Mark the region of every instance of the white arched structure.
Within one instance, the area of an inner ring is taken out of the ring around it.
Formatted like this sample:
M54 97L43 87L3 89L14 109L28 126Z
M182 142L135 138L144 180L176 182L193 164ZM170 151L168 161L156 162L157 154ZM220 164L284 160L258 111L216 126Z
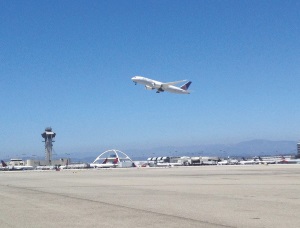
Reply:
M113 149L109 150L108 150L100 154L94 161L91 165L93 167L105 168L114 167L135 167L135 165L131 158L123 152L119 150Z

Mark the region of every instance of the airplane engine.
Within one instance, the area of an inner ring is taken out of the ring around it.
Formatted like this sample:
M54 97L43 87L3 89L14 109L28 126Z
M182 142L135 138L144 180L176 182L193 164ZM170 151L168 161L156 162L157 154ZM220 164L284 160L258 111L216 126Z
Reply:
M147 90L151 90L156 89L150 86L146 85L145 85L145 89Z

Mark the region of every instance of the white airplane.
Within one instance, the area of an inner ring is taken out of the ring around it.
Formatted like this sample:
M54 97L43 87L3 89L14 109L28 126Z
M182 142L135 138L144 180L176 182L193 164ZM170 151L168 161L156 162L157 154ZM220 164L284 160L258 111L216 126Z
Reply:
M227 160L223 160L218 162L217 161L217 165L228 165L229 163L229 161Z
M235 159L231 159L229 156L228 159L225 159L221 161L217 162L217 165L235 165L239 163L239 161Z
M276 160L272 159L265 160L263 159L259 156L258 159L259 159L258 164L266 164L264 165L272 164L276 164Z
M31 166L18 165L12 166L8 165L2 160L1 159L2 167L6 170L11 170L9 171L13 170L17 171L24 170L33 170L34 168L35 167Z
M39 170L55 170L58 168L56 166L52 166L48 165L50 166L38 166L34 169Z
M241 161L239 161L239 164L244 165L251 165L258 164L257 160L255 159L251 160L247 160L244 158L243 157Z
M135 86L137 83L145 85L145 88L148 90L152 90L156 89L157 90L156 93L164 92L165 91L173 93L182 94L190 94L190 91L188 91L189 85L193 82L189 81L180 87L174 86L175 85L179 83L185 82L188 80L185 80L170 82L165 83L150 79L145 77L139 76L135 76L130 79L135 83Z
M182 163L177 162L175 163L161 162L159 162L155 165L158 167L171 167L178 166L182 166Z
M90 164L86 163L81 163L79 164L69 164L63 165L58 168L62 169L85 169L90 168Z
M107 163L105 164L91 163L90 166L92 168L117 168L118 166L118 164Z
M229 164L232 165L237 165L239 161L236 159L230 159L230 160Z
M90 165L91 168L115 168L119 166L118 164L119 160L118 158L110 157L112 158L107 158L101 163L95 163L95 161L92 163Z
M282 164L300 164L300 159L284 158L286 157L282 156L282 160L277 163Z

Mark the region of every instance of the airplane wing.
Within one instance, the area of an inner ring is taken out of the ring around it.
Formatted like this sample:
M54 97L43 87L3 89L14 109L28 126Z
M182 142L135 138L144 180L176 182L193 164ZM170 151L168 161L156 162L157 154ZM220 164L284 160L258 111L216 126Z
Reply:
M176 81L172 82L162 83L163 86L174 85L180 83L188 81L186 80L179 80L181 81Z

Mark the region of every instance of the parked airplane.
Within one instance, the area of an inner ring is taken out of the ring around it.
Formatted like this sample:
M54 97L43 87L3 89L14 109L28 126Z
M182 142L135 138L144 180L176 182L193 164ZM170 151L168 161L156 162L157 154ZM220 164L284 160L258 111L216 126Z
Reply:
M55 166L47 165L49 166L38 166L34 169L39 170L55 170L58 168Z
M249 165L258 164L258 161L257 163L256 159L251 160L247 160L244 158L243 157L241 161L239 161L239 164L244 165Z
M179 162L172 163L166 162L159 162L155 165L158 167L171 167L178 166L182 166L183 164Z
M217 165L229 165L229 161L227 160L224 160L217 162Z
M91 163L90 166L92 168L115 168L119 166L118 164L119 160L117 157L110 157L112 158L107 158L101 163Z
M300 159L284 158L286 157L282 156L282 160L277 163L282 164L300 164Z
M15 171L24 170L32 170L35 168L32 166L18 165L12 166L8 165L2 160L1 159L2 167L3 167L7 170L17 170Z
M5 171L9 170L7 165L2 159L1 162L2 166L0 168L1 171Z
M69 164L60 166L60 169L85 169L90 168L90 164L86 163L82 163L78 164Z
M135 83L135 86L137 83L145 85L145 88L148 90L152 90L156 89L157 90L156 93L164 92L165 91L173 93L182 94L190 94L190 90L189 92L188 89L192 82L190 81L189 81L180 87L174 86L175 85L179 83L185 82L188 80L185 80L170 82L165 83L161 82L155 80L140 76L135 76L130 79Z
M114 168L118 167L118 164L107 163L107 164L92 163L90 165L91 168Z
M273 159L263 160L259 155L258 160L259 158L258 164L267 164L265 165L272 164L276 164L276 160Z

